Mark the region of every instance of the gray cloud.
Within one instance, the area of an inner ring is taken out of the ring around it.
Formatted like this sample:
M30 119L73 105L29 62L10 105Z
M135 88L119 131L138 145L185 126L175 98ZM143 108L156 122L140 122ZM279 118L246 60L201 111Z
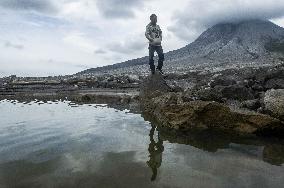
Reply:
M115 43L112 43L108 45L108 49L112 51L113 52L121 53L124 54L128 54L136 52L142 50L146 47L146 45L145 41L135 40L131 40L123 43L119 42Z
M24 46L19 44L14 44L8 41L7 40L4 44L5 47L10 48L11 47L12 48L19 49L20 50L24 48Z
M97 5L100 12L107 18L130 18L135 16L134 9L137 8L142 8L143 6L143 0L99 0L98 2L97 0Z
M10 9L15 10L30 10L47 13L56 12L57 9L51 0L0 0L0 5L1 7Z
M174 24L167 28L170 31L180 38L187 41L192 40L198 36L203 31L209 27L219 23L234 22L251 19L268 19L279 18L284 16L284 5L283 0L265 0L261 1L257 0L234 0L236 1L218 0L211 1L205 0L193 0L188 3L188 5L183 11L177 12L173 17Z
M102 49L97 49L99 50L95 50L94 53L97 54L105 54L106 52L106 51Z

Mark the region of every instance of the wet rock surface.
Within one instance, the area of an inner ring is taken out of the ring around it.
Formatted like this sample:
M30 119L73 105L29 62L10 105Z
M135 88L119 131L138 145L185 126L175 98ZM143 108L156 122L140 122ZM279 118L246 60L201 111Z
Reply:
M143 108L144 112L153 116L160 122L162 126L177 130L185 131L198 128L199 129L204 129L213 128L233 131L240 134L276 135L281 136L284 131L284 125L281 118L281 111L277 110L277 116L272 117L268 114L262 114L252 110L260 109L263 104L260 102L261 94L255 96L255 91L251 88L245 85L246 82L235 84L235 82L231 82L233 85L224 84L220 85L203 89L201 87L197 89L197 92L174 92L167 87L167 84L162 77L157 77L149 76L140 89L140 99L143 104ZM232 106L228 104L229 99L239 101L239 106ZM264 98L264 105L267 105L266 98ZM275 96L284 96L282 93ZM278 98L277 98L277 100L283 100Z
M135 75L122 75L118 76L108 75L103 75L99 76L84 77L74 76L50 77L19 77L13 76L0 78L0 99L7 99L28 100L32 99L47 100L54 100L58 99L67 100L73 100L77 102L94 103L121 104L136 103L139 92L139 76Z
M284 126L280 121L267 115L257 113L253 112L249 113L247 112L235 111L231 109L227 106L223 104L216 102L204 101L196 100L198 101L183 102L176 98L175 94L168 94L158 97L154 98L149 105L147 109L147 113L153 114L162 125L175 129L184 131L197 128L204 129L210 128L227 129L235 131L239 133L256 133L263 134L267 131L278 133L279 130L283 132Z

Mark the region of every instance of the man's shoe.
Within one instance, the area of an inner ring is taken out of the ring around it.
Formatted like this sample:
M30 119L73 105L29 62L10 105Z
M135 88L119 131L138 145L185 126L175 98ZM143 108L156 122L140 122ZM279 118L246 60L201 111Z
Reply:
M155 70L151 70L151 73L152 75L155 74Z

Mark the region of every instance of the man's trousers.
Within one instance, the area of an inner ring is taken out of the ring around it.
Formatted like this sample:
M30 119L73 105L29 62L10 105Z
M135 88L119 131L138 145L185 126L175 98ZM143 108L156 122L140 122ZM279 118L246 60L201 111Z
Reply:
M158 55L158 64L157 69L161 70L163 65L164 57L164 55L162 47L163 46L159 46L149 45L148 50L149 48L149 62L150 68L153 72L155 70L154 59L154 52L156 51Z

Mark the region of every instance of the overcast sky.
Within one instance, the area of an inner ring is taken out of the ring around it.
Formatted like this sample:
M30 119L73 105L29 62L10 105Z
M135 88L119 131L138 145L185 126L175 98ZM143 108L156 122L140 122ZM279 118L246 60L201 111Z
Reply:
M0 0L0 77L15 74L19 76L39 76L72 74L93 67L108 65L148 55L147 42L144 35L145 28L149 21L150 14L155 13L158 17L158 23L163 31L163 47L165 52L179 48L193 41L205 30L216 23L249 19L269 19L284 28L284 0L278 0L174 0L58 0Z

